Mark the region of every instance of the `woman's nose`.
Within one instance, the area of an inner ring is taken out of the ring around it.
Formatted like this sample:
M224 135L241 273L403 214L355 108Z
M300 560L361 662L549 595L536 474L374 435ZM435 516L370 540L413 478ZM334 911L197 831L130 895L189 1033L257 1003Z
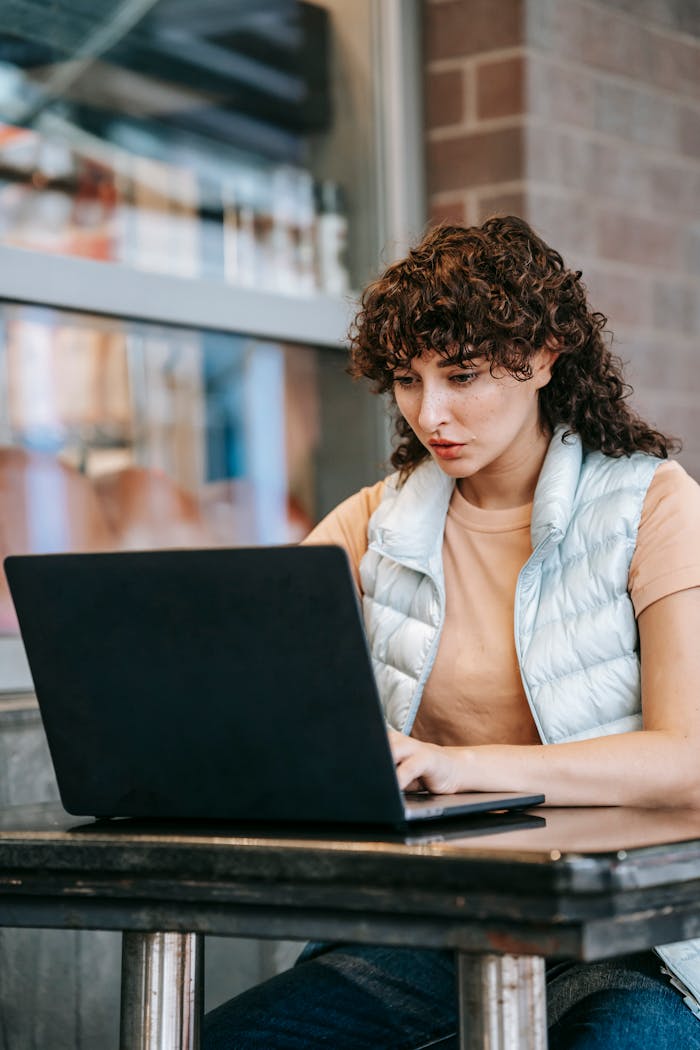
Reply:
M442 392L433 390L424 385L418 417L418 422L421 429L426 432L432 432L448 421L449 415L448 405Z

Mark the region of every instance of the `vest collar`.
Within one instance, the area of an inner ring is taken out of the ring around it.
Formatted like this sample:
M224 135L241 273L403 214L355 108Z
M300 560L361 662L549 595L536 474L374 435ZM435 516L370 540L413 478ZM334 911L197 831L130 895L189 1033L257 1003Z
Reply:
M531 524L531 538L534 551L545 541L549 539L548 548L560 542L567 529L573 513L574 500L579 483L583 458L583 450L580 435L574 434L563 440L566 427L560 426L554 431L542 468L535 491Z
M376 523L375 540L370 546L400 563L438 578L442 577L442 539L447 512L455 482L431 460L425 460L414 470L405 484L398 488L398 475L394 475L387 483L396 489L396 493Z

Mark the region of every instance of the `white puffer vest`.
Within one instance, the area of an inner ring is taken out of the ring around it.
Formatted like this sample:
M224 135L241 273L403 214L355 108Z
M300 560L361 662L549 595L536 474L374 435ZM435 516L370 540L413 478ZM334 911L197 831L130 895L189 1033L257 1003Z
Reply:
M628 576L644 499L660 459L642 454L616 459L585 451L576 435L563 440L561 429L552 438L535 492L531 525L532 553L519 574L515 597L514 620L515 641L523 685L542 743L549 744L631 731L642 727L638 632L628 589ZM425 461L400 488L396 474L387 480L381 502L368 524L368 550L360 565L364 617L379 691L388 724L410 733L436 653L444 620L445 594L442 555L444 525L455 482L431 461ZM700 939L657 948L667 965L700 997Z
M615 460L598 453L584 453L577 435L562 441L561 430L551 440L535 493L531 526L533 552L518 576L514 614L515 641L524 687L542 742L553 743L627 731L641 727L640 684L637 627L626 585L645 493L661 460L641 454ZM445 519L454 484L432 461L425 461L400 488L395 475L387 481L381 503L369 522L368 551L361 563L364 615L375 671L388 723L410 732L435 656L444 619L444 586L442 548Z

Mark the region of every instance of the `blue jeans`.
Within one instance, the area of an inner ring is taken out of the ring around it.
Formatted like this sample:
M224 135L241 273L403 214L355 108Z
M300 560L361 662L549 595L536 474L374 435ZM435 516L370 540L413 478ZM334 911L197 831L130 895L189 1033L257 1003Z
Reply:
M341 1050L418 1050L425 1047L458 1050L454 957L452 952L373 946L341 945L308 945L293 968L215 1009L205 1017L202 1050L307 1050L321 1046ZM654 953L647 952L601 963L558 963L547 968L549 1050L700 1050L700 1024L660 972Z

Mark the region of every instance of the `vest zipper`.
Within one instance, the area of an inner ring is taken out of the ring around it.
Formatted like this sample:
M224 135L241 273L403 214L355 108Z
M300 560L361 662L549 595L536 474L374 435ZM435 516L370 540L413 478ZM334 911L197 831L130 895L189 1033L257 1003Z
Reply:
M432 669L436 655L445 619L445 596L433 578L426 573L436 590L440 606L440 614L433 641L415 690L406 719L401 731L407 734L411 732L420 704L425 685Z
M540 553L549 542L549 537L545 537L534 550L520 571L517 578L514 606L514 639L520 675L526 699L542 743L547 744L548 742L544 733L540 719L534 705L531 693L523 671L522 651L520 639L520 603L521 581L529 566L534 563Z

